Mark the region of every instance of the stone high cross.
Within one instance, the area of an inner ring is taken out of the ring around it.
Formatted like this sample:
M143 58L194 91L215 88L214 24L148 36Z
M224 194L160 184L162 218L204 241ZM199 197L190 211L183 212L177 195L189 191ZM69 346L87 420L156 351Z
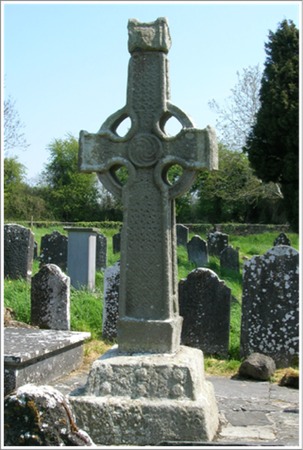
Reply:
M128 74L127 100L126 105L107 119L95 135L81 130L80 137L79 164L81 172L97 172L100 181L114 194L122 199L124 214L121 241L121 271L119 301L118 349L123 352L173 353L179 349L182 319L179 315L178 296L174 198L188 190L194 180L197 171L203 168L217 169L217 147L215 132L209 127L203 130L195 129L191 119L181 110L169 102L169 83L167 54L171 44L166 18L160 18L151 23L141 23L134 19L129 20L128 27L129 39L128 48L131 55ZM168 136L165 131L165 123L172 117L176 118L183 127L176 136ZM178 164L184 171L175 184L170 184L167 175L169 168ZM117 132L118 127L128 117L132 126L122 138ZM122 186L116 172L123 165L128 171L128 181Z

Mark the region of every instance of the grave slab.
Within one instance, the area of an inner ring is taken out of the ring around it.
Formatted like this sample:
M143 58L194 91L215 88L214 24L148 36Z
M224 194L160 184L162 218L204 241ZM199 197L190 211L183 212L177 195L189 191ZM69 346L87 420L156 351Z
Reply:
M4 376L5 396L20 386L28 383L43 384L47 383L69 373L77 368L81 365L83 356L83 346L84 340L90 337L90 332L76 332L52 330L43 330L31 328L18 328L8 327L4 329Z

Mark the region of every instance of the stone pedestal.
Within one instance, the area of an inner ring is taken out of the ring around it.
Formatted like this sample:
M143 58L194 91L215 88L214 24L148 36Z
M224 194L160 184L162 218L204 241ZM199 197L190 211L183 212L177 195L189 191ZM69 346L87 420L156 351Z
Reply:
M67 227L63 228L68 231L68 253L67 262L68 274L71 280L71 285L77 289L84 287L88 288L90 290L94 290L95 286L96 258L96 238L98 230L97 228Z
M218 412L212 384L206 381L204 377L203 354L200 350L183 346L174 354L138 354L120 353L116 345L99 359L94 362L88 378L84 393L71 394L69 398L73 406L79 426L86 431L97 445L156 445L166 440L195 442L212 440L218 428Z

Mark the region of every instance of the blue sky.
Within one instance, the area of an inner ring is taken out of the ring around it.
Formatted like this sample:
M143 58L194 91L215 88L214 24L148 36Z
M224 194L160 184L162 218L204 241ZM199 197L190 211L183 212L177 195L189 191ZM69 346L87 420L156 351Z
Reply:
M11 95L16 102L16 108L25 127L24 131L29 146L27 150L8 154L18 156L21 163L26 166L28 179L34 182L44 168L49 156L48 146L54 139L63 138L69 133L77 137L81 129L96 133L109 115L124 106L126 99L127 68L130 55L127 49L127 23L129 18L136 18L141 21L150 22L159 17L167 17L173 44L169 53L171 101L192 117L197 127L202 128L209 124L215 126L216 115L207 104L212 98L222 105L237 81L237 73L248 67L259 64L262 71L265 57L264 43L268 41L269 30L276 32L279 22L289 18L300 28L300 1L242 2L161 2L24 2L2 1L2 78L5 96Z

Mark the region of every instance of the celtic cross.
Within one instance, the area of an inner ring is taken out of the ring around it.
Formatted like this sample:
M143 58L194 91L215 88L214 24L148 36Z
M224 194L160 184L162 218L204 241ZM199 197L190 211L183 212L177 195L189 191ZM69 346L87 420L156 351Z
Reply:
M203 130L195 129L191 120L184 112L169 102L169 83L167 54L171 44L166 18L160 18L151 23L141 23L134 19L129 20L128 27L129 38L128 47L131 55L128 73L127 100L126 105L107 119L96 134L80 131L79 167L82 172L97 172L100 181L115 195L121 198L124 212L121 242L121 267L119 300L118 349L123 352L172 353L179 349L182 319L179 315L178 302L177 268L174 199L188 190L194 180L197 171L203 168L213 169L217 168L217 145L214 131L209 127ZM165 131L166 122L172 117L178 120L183 129L174 136L168 136ZM169 169L176 164L182 167L182 174L175 184L170 184L167 174ZM132 125L124 137L119 136L117 131L119 126L128 117ZM116 172L122 165L127 168L128 178L124 185L120 182Z

